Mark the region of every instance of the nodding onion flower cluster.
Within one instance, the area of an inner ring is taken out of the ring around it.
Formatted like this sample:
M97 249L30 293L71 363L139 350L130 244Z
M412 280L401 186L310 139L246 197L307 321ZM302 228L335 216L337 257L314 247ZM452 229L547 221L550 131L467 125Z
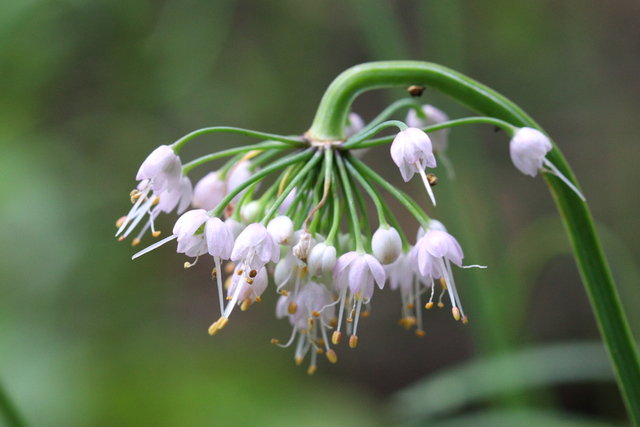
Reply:
M393 291L399 289L402 305L400 323L408 329L415 327L417 336L425 336L422 324L422 303L428 309L434 306L435 288L441 288L437 306L443 307L442 297L448 293L454 319L467 322L454 279L452 264L463 268L463 249L441 222L430 218L412 198L389 183L356 156L360 149L391 142L390 155L405 182L419 175L434 206L437 202L432 188L438 180L425 169L437 167L434 152L443 158L449 128L460 124L484 122L500 126L512 136L510 145L511 157L516 167L524 173L534 176L540 171L556 173L577 191L544 156L552 147L547 137L535 129L515 127L491 118L449 120L446 114L434 107L403 101L384 112L367 125L358 115L351 113L345 127L346 141L314 141L309 136L287 137L225 127L205 128L188 135L171 145L157 147L141 165L136 178L140 183L130 195L133 206L128 214L117 222L117 235L122 241L143 223L132 245L137 246L148 229L155 238L160 234L153 223L161 212L182 214L176 222L171 235L136 254L135 258L176 238L178 252L196 260L184 263L185 269L193 266L201 256L210 255L214 261L212 276L217 285L221 315L208 330L212 336L224 328L237 305L243 311L260 300L271 278L279 298L276 305L276 317L288 319L292 329L291 337L283 344L274 338L273 343L285 347L295 344L295 360L299 365L310 352L310 374L316 370L317 355L324 354L332 364L338 360L335 349L346 332L351 349L357 346L359 319L368 316L375 287L383 288L387 282ZM238 133L261 138L264 142L214 153L183 165L178 153L183 145L199 135L217 132ZM415 243L411 243L379 193L383 189L405 206L420 224ZM228 161L199 181L194 188L186 174L195 167L226 156ZM378 229L371 233L369 216L363 194L367 194L376 206ZM394 111L407 106L411 108L406 123L394 120L385 121ZM400 130L395 136L371 139L380 130L394 125ZM447 160L450 177L453 170ZM190 204L193 209L183 213Z

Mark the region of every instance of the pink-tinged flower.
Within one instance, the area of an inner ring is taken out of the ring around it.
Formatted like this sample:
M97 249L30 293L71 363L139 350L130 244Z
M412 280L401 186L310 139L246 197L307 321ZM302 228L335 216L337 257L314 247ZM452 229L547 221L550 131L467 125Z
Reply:
M360 293L367 299L372 297L374 289L374 280L381 290L384 286L385 282L385 273L383 267L376 258L369 254L359 254L358 252L352 251L342 255L338 259L334 267L333 273L336 280L336 285L338 289L342 289L347 285L354 295Z
M197 183L193 191L192 205L196 208L201 208L209 211L215 208L223 199L226 193L226 185L224 181L219 178L218 172L210 172Z
M231 254L231 261L237 261L242 260L245 266L245 269L257 271L270 261L277 262L280 256L280 248L264 226L258 223L254 223L249 225L241 232L236 241Z
M381 227L373 235L371 243L373 255L384 265L390 264L396 261L402 252L402 244L400 236L397 230L392 227L386 229Z
M177 252L184 253L188 256L196 257L208 253L213 256L228 260L233 246L233 236L226 224L216 217L210 217L204 209L198 209L189 211L182 215L176 222L173 229L173 234L177 236L178 245Z
M431 105L422 105L422 111L426 117L420 118L414 109L410 109L406 118L406 123L409 127L418 128L422 128L446 122L449 120L448 115L441 110ZM427 133L431 141L434 152L439 153L445 151L448 145L448 138L449 128Z
M238 274L240 270L240 266L237 266L230 280L229 287L227 291L227 295L233 302L234 298L238 305L245 304L248 306L249 302L244 302L248 300L252 303L259 299L266 289L268 284L268 275L266 269L264 267L259 270L254 277L247 281L247 276L242 273ZM242 308L246 310L246 306Z
M546 155L553 147L548 137L541 132L533 128L523 127L518 130L510 142L510 150L511 158L515 166L523 173L535 177L543 166L543 163Z
M561 180L584 201L586 200L579 189L554 165L546 158L546 154L551 151L553 147L549 138L541 132L534 128L523 127L518 130L510 141L510 152L511 158L514 164L522 173L534 177L541 171L551 173L557 176Z
M356 301L356 307L353 326L353 331L349 341L350 348L354 348L357 344L357 331L360 315L361 307L364 300L369 300L373 294L375 281L382 290L384 286L386 278L384 269L378 260L370 254L361 254L354 251L343 254L337 261L334 267L335 286L340 291L339 298L340 304L338 324L331 341L336 345L340 340L341 334L340 330L347 288L351 291ZM353 311L349 308L349 312Z
M426 167L436 168L436 160L434 156L430 139L421 129L411 127L398 133L393 142L390 149L392 159L399 168L404 181L407 182L413 177L414 173L419 173L423 180L426 189L434 205L436 204L433 192L424 171Z
M136 177L137 181L148 180L151 187L156 193L160 193L166 189L171 190L176 186L182 175L182 165L180 159L169 146L163 145L155 149L145 160L140 167Z
M416 244L411 253L413 270L424 278L444 279L450 298L452 306L452 311L455 319L459 321L461 314L464 322L467 320L463 312L451 269L451 261L462 268L462 260L464 256L462 249L456 239L448 233L440 230L429 230Z

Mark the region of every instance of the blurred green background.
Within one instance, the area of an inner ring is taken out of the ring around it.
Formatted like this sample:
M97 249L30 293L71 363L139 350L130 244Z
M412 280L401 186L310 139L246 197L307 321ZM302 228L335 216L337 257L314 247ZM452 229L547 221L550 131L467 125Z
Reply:
M510 163L507 138L485 126L452 131L449 155L459 176L452 183L440 172L437 209L429 208L417 181L404 185L382 147L364 157L394 183L415 193L434 217L443 221L462 243L468 263L488 265L488 270L455 272L470 323L465 327L453 321L447 310L425 313L427 336L421 340L398 326L400 297L387 289L375 294L372 316L361 323L360 345L353 351L340 346L336 366L322 360L313 378L293 363L293 350L273 347L269 339L289 336L288 322L274 320L275 293L266 292L262 303L235 315L225 330L212 339L206 329L216 319L217 303L208 265L185 271L171 244L132 262L130 245L115 240L115 221L129 209L128 195L141 161L155 148L202 126L230 125L283 134L300 134L308 128L325 87L344 69L362 62L387 59L428 60L455 68L501 92L519 104L553 136L574 169L593 213L636 338L639 330L640 229L637 225L640 121L640 3L633 1L562 0L517 2L506 0L342 1L196 1L0 0L0 382L30 425L285 426L434 424L451 425L625 425L627 418L599 339L598 332L553 202L542 180L522 176ZM353 106L367 121L404 92L399 89L364 94ZM217 135L200 139L180 152L183 160L251 140ZM422 97L458 118L469 113L433 92ZM164 217L158 227L167 234L175 217ZM415 225L393 204L412 235ZM194 182L208 171L198 168L192 176Z

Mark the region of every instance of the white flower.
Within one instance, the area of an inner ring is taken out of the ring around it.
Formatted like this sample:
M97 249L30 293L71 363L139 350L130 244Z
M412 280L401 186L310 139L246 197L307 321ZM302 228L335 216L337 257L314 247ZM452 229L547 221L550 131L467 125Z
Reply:
M390 226L388 229L380 228L374 233L371 243L373 255L383 264L390 264L397 260L402 252L402 244L400 236L397 230Z
M214 209L223 199L226 193L226 185L224 181L219 178L218 172L210 172L197 183L193 191L192 205L196 208L201 208L208 211Z
M345 137L348 139L356 134L365 127L365 123L361 116L356 113L352 112L348 114L348 122L345 128Z
M440 278L444 279L447 287L452 305L452 311L455 319L459 321L461 314L464 322L466 321L454 281L450 263L452 262L462 268L462 260L464 256L462 249L456 239L448 233L440 230L429 230L416 244L411 253L413 269L423 277L426 278L430 277L436 279Z
M258 223L254 223L247 226L240 234L236 240L232 251L231 258L232 262L241 260L249 271L258 270L270 261L274 262L278 262L280 254L280 248L271 235L264 226Z
M361 292L365 299L371 298L373 294L375 281L381 289L384 287L385 279L385 273L383 267L376 258L369 254L359 254L358 252L352 251L342 255L338 259L334 267L333 274L336 281L336 287L341 290L347 285L353 294L357 294Z
M317 243L311 250L307 262L309 273L314 276L320 276L324 274L328 274L332 272L336 262L336 250L334 246L329 246L324 243Z
M292 221L289 217L285 216L278 216L273 219L269 222L267 226L267 230L272 236L277 243L283 245L287 245L291 243L293 238L294 232L294 226Z
M244 301L250 300L251 303L259 299L266 289L268 284L268 275L265 267L261 268L250 281L250 282L246 280L246 276L242 273L238 274L240 270L240 266L237 266L231 278L227 292L227 296L237 301L238 305L249 304ZM234 297L237 291L237 296ZM242 307L246 310L246 307Z
M414 273L411 267L411 256L402 252L396 261L390 264L383 266L387 279L388 279L391 290L395 290L400 289L403 295L411 293L412 287L413 287Z
M169 146L163 145L155 149L145 160L140 167L136 177L137 181L148 180L151 187L155 192L160 193L166 189L171 190L176 186L182 175L182 165L180 159Z
M404 181L408 182L416 172L420 174L423 180L426 189L434 205L435 205L435 198L428 180L424 171L426 167L436 168L436 160L434 156L430 139L421 129L411 127L398 133L393 142L390 150L393 161L399 168Z
M448 115L441 110L431 105L422 105L422 111L426 117L424 118L419 117L417 113L414 109L410 109L406 118L406 123L409 127L422 128L443 123L449 120ZM448 143L448 138L449 128L427 133L431 140L434 152L442 152L446 150Z
M553 147L548 137L541 132L533 128L523 127L518 130L510 142L510 150L511 158L515 166L523 173L535 177L543 166L543 162L546 155Z
M173 229L173 234L177 236L178 245L177 252L184 253L188 256L196 257L206 253L222 259L229 259L233 246L233 236L226 224L216 217L210 217L204 209L198 209L189 211L182 215L176 222Z
M577 187L554 165L545 157L548 152L552 150L553 147L548 137L538 130L533 128L523 127L518 130L510 141L510 152L511 158L514 164L522 173L535 177L539 171L549 172L555 175L559 178L584 201L585 198ZM543 166L548 168L547 170Z
M179 181L177 186L170 191L166 190L158 195L159 200L156 208L165 213L169 213L178 207L177 212L178 214L182 214L190 204L193 192L191 181L187 176L183 176Z

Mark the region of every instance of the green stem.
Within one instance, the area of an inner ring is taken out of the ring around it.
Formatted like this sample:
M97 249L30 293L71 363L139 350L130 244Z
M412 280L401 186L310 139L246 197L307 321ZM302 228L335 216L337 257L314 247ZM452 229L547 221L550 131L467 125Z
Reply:
M360 253L364 252L361 235L361 228L357 217L357 213L353 198L354 198L352 189L345 168L343 160L341 155L336 155L335 157L341 180L344 197L346 201L350 216L353 229L353 233L356 244L356 251Z
M225 197L213 210L209 211L210 216L218 218L224 209L233 199L240 192L254 183L259 181L266 176L275 171L296 163L300 161L305 161L313 155L314 148L308 148L308 149L294 155L286 157L274 163L257 173L253 175L225 196Z
M425 132L431 132L463 125L474 124L488 124L496 126L508 132L513 130L514 126L502 120L488 117L470 117L466 118L453 120L421 128ZM366 148L386 144L393 141L396 135L383 137L369 140L365 140L365 138L358 138L358 140L348 141L340 147L343 149L355 149Z
M317 151L311 160L307 162L304 166L288 184L285 188L280 196L276 200L270 208L266 215L263 218L261 222L264 226L270 220L284 200L297 184L304 179L313 167L322 159L322 155L320 151Z
M370 137L389 127L397 127L401 131L407 130L408 126L404 123L397 120L391 120L382 123L378 125L367 131L358 133L348 140L344 145L347 146L356 146L366 140Z
M333 206L332 204L333 212L332 223L331 228L327 236L325 243L332 246L334 245L334 240L339 230L341 213L340 202L337 189L337 184L335 174L335 172L332 172L332 185L331 189Z
M413 108L420 117L424 118L424 112L422 111L421 104L415 100L411 98L405 98L394 102L386 108L380 113L359 132L358 134L364 133L368 131L386 120L394 114L399 111L405 108Z
M300 147L308 145L302 137L288 137L280 135L254 131L235 127L217 126L219 127L213 127L203 128L192 132L184 136L171 145L170 147L178 154L180 150L187 142L199 136L212 133L226 133L239 134L271 141L278 141L283 142L290 146L292 145Z
M415 201L403 192L387 182L387 181L354 156L349 154L346 157L351 164L363 175L367 177L381 186L391 194L402 204L406 207L409 212L413 215L423 228L427 229L428 225L429 217L425 214Z
M514 103L491 89L459 73L435 64L412 61L391 61L363 64L347 70L335 79L324 95L308 135L313 139L321 141L343 140L344 124L352 102L357 95L367 90L395 86L423 85L439 91L478 113L506 121L514 126L536 128L542 131L539 125ZM548 174L543 174L559 210L572 245L577 264L589 298L601 333L612 361L623 397L632 422L637 426L640 421L640 365L637 348L634 341L607 263L594 228L592 217L586 204L571 189L555 176ZM572 182L577 186L576 179L559 149L554 145L554 149L547 154L547 158Z
M183 174L187 174L191 170L196 167L205 163L218 159L230 156L255 150L280 149L284 149L291 148L291 146L283 143L266 141L258 144L237 147L206 155L187 163L183 167Z
M4 389L0 383L0 413L2 413L6 422L8 426L15 427L21 427L26 425L24 421L13 404L4 390Z
M385 216L380 196L366 180L362 176L348 160L345 160L345 164L352 176L356 178L356 179L369 195L373 201L377 211L379 220L380 226L388 226Z

